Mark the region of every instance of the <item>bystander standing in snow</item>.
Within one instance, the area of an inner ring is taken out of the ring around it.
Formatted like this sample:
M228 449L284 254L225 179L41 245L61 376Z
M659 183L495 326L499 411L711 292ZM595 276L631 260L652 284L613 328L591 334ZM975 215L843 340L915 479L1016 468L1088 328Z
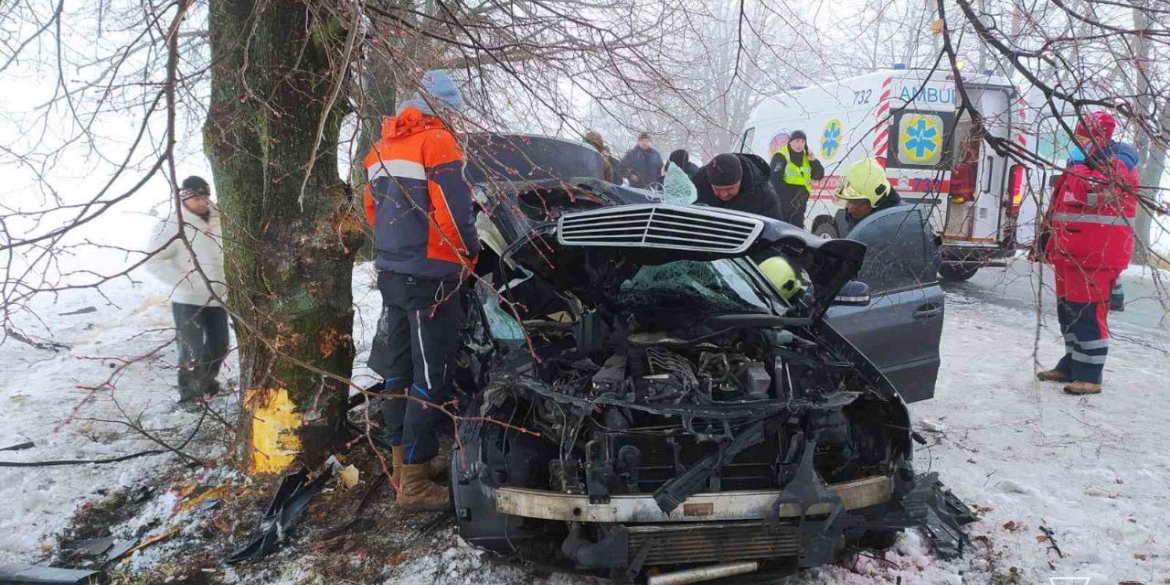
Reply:
M585 134L584 141L598 151L601 156L602 168L602 178L606 181L611 183L615 181L615 174L614 169L618 162L613 158L600 133L594 130L590 130Z
M699 166L690 160L690 154L684 149L678 149L671 152L662 173L663 177L666 177L667 169L670 165L678 166L688 176L692 175L699 170Z
M229 347L228 315L222 303L226 298L226 287L224 283L221 224L217 211L211 202L209 185L202 177L190 176L183 181L180 192L181 204L176 211L163 218L152 234L150 249L155 254L146 265L150 272L168 285L177 335L179 353L178 366L179 402L184 408L193 409L200 398L217 394L221 389L217 377ZM184 237L179 237L181 224Z
M645 189L661 184L661 175L663 168L663 161L659 152L653 148L651 136L647 133L643 132L638 138L636 146L628 151L621 161L621 178L627 179L632 187Z
M823 179L825 174L823 166L812 149L807 148L807 137L803 131L797 130L792 133L787 144L773 155L771 163L773 186L779 198L783 220L797 227L804 228L807 203L811 193L812 182Z

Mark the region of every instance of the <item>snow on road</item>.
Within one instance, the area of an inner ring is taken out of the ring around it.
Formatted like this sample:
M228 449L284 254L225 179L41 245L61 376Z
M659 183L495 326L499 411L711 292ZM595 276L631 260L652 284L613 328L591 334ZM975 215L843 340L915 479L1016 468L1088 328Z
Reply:
M1046 583L1050 577L1094 577L1094 583L1138 582L1159 584L1170 572L1170 527L1166 513L1170 500L1170 435L1164 431L1170 411L1166 391L1170 377L1170 357L1161 349L1166 343L1142 345L1114 339L1105 373L1105 391L1101 395L1081 398L1065 395L1058 384L1035 382L1034 370L1051 368L1063 350L1053 315L1047 315L1038 338L1038 355L1032 351L1036 333L1035 315L965 302L961 296L949 295L942 350L943 365L934 401L911 406L913 420L937 423L939 432L923 432L936 445L918 450L917 467L941 471L944 480L965 501L989 508L972 530L973 535L989 535L994 547L993 560L1003 574L1018 566L1023 583ZM1041 525L1053 530L1064 559L1045 542L1038 541ZM975 571L993 570L985 559L972 561Z
M1062 347L1051 317L1037 333L1034 315L976 303L953 293L948 298L939 382L935 400L911 406L913 420L930 444L916 454L919 471L935 470L964 501L979 506L983 518L970 528L978 546L964 558L948 564L932 558L919 534L906 534L882 561L860 557L858 562L811 571L791 580L795 583L922 583L1047 582L1050 577L1092 577L1094 583L1158 583L1170 573L1170 528L1165 511L1170 508L1170 439L1163 424L1170 414L1165 391L1170 371L1164 343L1142 345L1122 340L1112 346L1104 395L1080 399L1062 394L1058 385L1035 383L1034 344L1043 367L1053 363ZM0 453L0 461L15 461L111 457L154 447L115 425L85 419L122 419L118 406L170 437L178 437L193 424L194 416L173 410L169 307L160 284L121 281L103 290L110 299L86 290L40 299L33 309L51 325L53 340L71 347L58 353L35 349L10 339L0 349L0 400L5 418L0 428L0 448L31 439L34 449ZM0 467L0 562L36 562L78 506L110 487L139 485L175 465L171 456L149 456L114 465L22 468ZM403 579L409 573L419 583L462 583L476 575L502 583L516 581L515 569L479 567L477 554L450 535L429 554L388 572ZM355 299L360 308L356 337L361 351L376 320L377 294L369 285L369 266L355 270ZM79 387L103 385L123 358L152 354L116 376L110 389L91 392ZM1041 536L1041 525L1051 529L1063 558ZM27 331L44 337L50 334L27 319ZM60 314L91 306L98 312L67 316Z

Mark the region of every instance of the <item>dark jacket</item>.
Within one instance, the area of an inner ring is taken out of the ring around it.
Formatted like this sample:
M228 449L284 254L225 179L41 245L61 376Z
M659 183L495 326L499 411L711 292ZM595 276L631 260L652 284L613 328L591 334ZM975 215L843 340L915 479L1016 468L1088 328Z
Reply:
M781 220L779 201L769 181L771 172L766 162L759 156L752 154L737 154L744 172L739 194L729 201L725 202L716 197L707 178L707 168L711 163L700 168L690 176L697 189L698 194L696 203L722 208L746 212Z
M789 184L784 181L785 169L788 163L785 153L787 149L783 149L773 156L771 168L772 172L772 184L779 198L784 220L798 227L804 228L804 217L806 213L809 192L804 187ZM810 160L810 172L812 181L817 181L823 179L825 175L823 164L818 160ZM801 165L807 152L793 153L794 159L794 164Z
M383 120L381 139L371 149L364 162L367 175L365 198L368 218L374 230L377 253L375 265L379 270L425 278L443 278L472 270L480 247L476 229L471 188L464 175L465 161L459 144L439 118L425 115L416 107L408 107L397 115Z
M659 152L652 148L644 150L636 146L628 151L621 161L621 167L620 178L629 179L631 186L638 188L647 188L654 184L660 183L663 166L663 160ZM637 175L636 181L631 175Z
M900 196L896 190L891 189L890 193L882 199L874 209L873 212L898 206L902 203ZM862 220L856 220L846 212L845 219L847 230L843 237L848 235L856 226Z

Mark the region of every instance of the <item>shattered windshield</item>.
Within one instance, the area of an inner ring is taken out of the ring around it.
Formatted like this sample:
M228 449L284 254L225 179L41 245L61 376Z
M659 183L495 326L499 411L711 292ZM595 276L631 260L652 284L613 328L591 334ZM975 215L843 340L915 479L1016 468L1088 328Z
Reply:
M657 309L682 310L692 310L704 313L771 313L771 305L761 295L740 266L730 259L722 259L711 262L683 260L656 266L645 266L632 278L623 283L620 289L619 303L625 308L632 311Z

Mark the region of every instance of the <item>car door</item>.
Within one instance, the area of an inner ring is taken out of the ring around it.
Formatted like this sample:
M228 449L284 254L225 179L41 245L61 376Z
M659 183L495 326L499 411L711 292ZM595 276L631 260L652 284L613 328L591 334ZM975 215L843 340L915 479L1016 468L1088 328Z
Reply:
M936 241L923 208L915 206L899 206L876 212L858 224L847 237L867 245L864 262L857 278L869 286L870 302L865 306L831 306L826 314L827 321L876 365L888 378L908 403L932 398L940 362L939 350L944 312L944 296L937 279L938 253Z

